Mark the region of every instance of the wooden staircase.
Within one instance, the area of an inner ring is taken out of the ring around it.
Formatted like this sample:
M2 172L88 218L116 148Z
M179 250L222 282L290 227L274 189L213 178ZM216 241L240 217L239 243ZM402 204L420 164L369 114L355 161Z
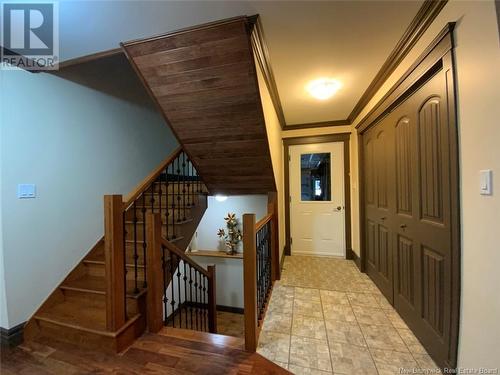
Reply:
M54 338L88 348L98 348L105 351L118 352L124 349L145 331L147 322L147 287L145 271L145 257L146 251L143 246L146 233L146 215L160 212L162 237L184 251L192 237L207 207L207 195L206 188L200 181L194 190L193 181L175 174L174 180L168 181L164 172L172 158L179 157L181 150L179 149L151 175L143 182L124 201L123 221L125 230L123 239L125 264L125 305L126 317L125 324L115 330L111 330L107 321L108 288L105 246L104 238L100 240L48 298L28 322L25 328L25 340L30 340L40 337Z

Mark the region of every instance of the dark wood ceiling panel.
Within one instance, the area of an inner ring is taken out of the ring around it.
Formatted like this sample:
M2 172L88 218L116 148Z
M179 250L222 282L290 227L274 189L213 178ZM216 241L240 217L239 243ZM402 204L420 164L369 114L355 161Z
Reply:
M211 193L242 194L254 194L275 191L275 186L269 147L261 104L250 38L251 21L246 16L199 26L152 38L124 43L123 47L127 55L185 150L190 156Z

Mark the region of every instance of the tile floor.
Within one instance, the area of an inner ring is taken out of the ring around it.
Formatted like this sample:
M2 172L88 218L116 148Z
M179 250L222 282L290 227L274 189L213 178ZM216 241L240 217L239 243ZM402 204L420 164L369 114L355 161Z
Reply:
M360 374L364 375L377 374L384 375L401 374L401 368L408 369L412 373L436 374L440 371L410 330L367 275L360 273L353 262L339 259L300 256L286 257L281 280L275 284L260 336L258 349L259 353L295 374Z

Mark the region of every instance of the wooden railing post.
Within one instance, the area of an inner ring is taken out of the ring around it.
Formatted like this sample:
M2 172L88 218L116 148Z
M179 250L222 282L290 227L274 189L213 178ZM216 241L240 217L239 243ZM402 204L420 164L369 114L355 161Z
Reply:
M255 222L256 224L255 214L243 214L243 255L244 277L244 301L245 323L245 349L250 352L256 352L258 338L257 335L257 286L256 263L256 239Z
M280 268L279 245L279 226L278 211L278 207L277 192L268 192L268 213L272 213L273 215L271 226L271 281L273 282L280 279Z
M163 327L163 315L162 300L164 292L163 287L163 269L161 242L162 230L162 224L160 214L156 213L148 212L146 216L146 239L147 243L146 248L147 250L146 255L147 281L147 324L149 332L156 333Z
M215 265L208 265L207 270L209 275L208 296L208 315L209 333L217 333L217 324L216 301L216 280Z
M121 195L105 195L104 200L105 234L105 265L106 287L106 326L108 331L116 331L122 327L126 321L125 259L124 252L124 234L123 211L123 203Z

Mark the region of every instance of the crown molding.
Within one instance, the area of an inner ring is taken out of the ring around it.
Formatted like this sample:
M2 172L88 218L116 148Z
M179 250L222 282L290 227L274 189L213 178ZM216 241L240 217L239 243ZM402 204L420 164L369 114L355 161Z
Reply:
M401 38L377 74L359 100L348 117L351 124L357 117L401 62L408 54L412 48L418 41L447 3L449 0L425 0L417 14L413 19Z
M263 74L264 80L266 84L281 127L283 130L285 128L286 124L285 118L274 76L273 70L272 70L270 58L266 42L265 41L263 30L259 15L256 15L249 18L253 24L253 29L251 35L251 40L254 54Z
M254 48L256 58L261 68L262 73L282 129L283 130L290 130L323 127L351 125L364 108L370 101L385 82L422 36L443 8L447 4L448 0L424 0L423 4L386 60L347 118L345 119L299 124L287 124L285 118L270 60L268 49L266 44L259 15L252 16L252 21L254 25L252 36L252 44Z

